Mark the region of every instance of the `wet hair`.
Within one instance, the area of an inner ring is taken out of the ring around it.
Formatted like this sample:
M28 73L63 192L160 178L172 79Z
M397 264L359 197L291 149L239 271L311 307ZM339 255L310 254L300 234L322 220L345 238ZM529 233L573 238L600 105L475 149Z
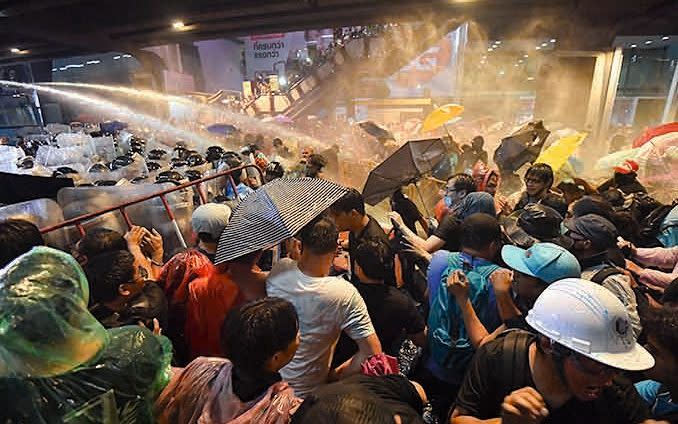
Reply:
M265 364L275 353L285 350L296 338L299 327L297 313L294 306L289 301L275 297L266 297L246 304L230 312L225 319L221 328L221 344L226 357L233 363L235 367L254 372L262 370Z
M78 244L78 251L89 258L91 258L102 253L121 250L127 250L127 244L123 236L119 232L105 228L95 228L88 231L82 238Z
M590 214L595 214L603 217L611 221L614 219L614 211L611 205L600 195L592 195L588 196L585 196L573 203L572 210L574 218Z
M676 278L666 287L663 294L661 299L662 303L670 303L678 305L678 278Z
M394 424L394 413L376 399L371 399L356 393L347 393L322 396L310 395L302 404L298 411L292 417L291 424L322 423L349 424Z
M355 260L367 277L371 279L383 281L387 275L387 271L393 259L393 255L391 250L391 246L378 239L367 239L362 242L356 247L355 254Z
M563 217L567 216L568 209L568 205L563 196L561 196L555 193L548 193L538 202L553 209L559 213Z
M255 251L233 259L228 262L235 263L247 265L252 265L256 264L259 260L263 252L260 248L260 250Z
M122 250L117 250L103 253L90 258L85 268L85 274L89 283L90 291L91 295L90 300L90 304L112 301L119 295L119 285L132 282L135 274L135 268L134 257L128 251Z
M204 232L200 232L196 235L200 241L204 243L218 243L219 239L215 239L210 233Z
M324 216L320 216L308 224L299 232L297 238L301 241L302 247L302 251L307 250L316 255L324 255L335 251L337 247L337 241L339 233L334 221Z
M554 181L554 174L552 169L550 165L542 163L537 163L531 166L530 166L525 175L525 178L532 177L541 181L545 183L549 189L551 187Z
M491 243L501 240L501 229L497 219L489 215L482 213L477 213L469 216L462 222L460 232L460 238L461 246L467 248L479 251L487 248Z
M44 241L38 227L29 221L21 219L9 219L0 223L0 268L4 267L13 260L35 247L44 245Z
M645 333L649 336L653 336L656 341L665 349L671 352L674 357L678 356L678 315L675 309L665 307L660 309L655 309L648 313L643 322L643 328Z
M463 173L459 173L454 175L447 181L454 180L453 185L453 189L456 191L465 191L469 193L477 191L477 187L475 181L471 175Z
M361 193L352 187L347 193L334 203L330 208L334 213L349 213L353 210L355 210L361 215L365 216L365 208L364 199Z

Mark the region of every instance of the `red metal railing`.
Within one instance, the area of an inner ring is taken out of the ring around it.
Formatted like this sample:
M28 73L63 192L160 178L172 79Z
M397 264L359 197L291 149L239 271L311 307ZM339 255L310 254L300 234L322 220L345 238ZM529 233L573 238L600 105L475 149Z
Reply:
M199 197L200 204L207 203L207 198L202 188L202 183L222 177L228 177L229 183L235 196L237 196L237 185L232 174L250 168L255 169L258 174L260 183L264 181L262 172L256 165L248 164L214 174L203 178L166 189L109 207L103 209L98 211L81 215L64 221L58 224L52 226L41 228L40 233L45 234L65 227L74 226L78 229L81 236L85 235L85 229L82 223L110 212L119 211L129 230L133 225L126 211L127 207L158 197L160 198L166 213L172 224L182 246L186 247L185 241L177 223L173 212L166 198L166 194L196 186Z

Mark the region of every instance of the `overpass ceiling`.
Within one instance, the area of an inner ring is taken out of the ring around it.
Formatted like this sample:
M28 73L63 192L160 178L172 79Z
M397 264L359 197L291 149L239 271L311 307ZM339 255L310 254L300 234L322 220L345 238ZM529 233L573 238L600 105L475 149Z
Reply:
M174 42L184 42L256 34L406 20L455 21L474 20L487 38L556 36L571 48L590 48L594 46L610 46L616 35L678 34L678 2L671 0L475 0L254 0L246 1L200 0L0 0L0 64L63 57L109 51L135 52L138 48ZM171 24L176 21L184 22L187 31L177 31Z

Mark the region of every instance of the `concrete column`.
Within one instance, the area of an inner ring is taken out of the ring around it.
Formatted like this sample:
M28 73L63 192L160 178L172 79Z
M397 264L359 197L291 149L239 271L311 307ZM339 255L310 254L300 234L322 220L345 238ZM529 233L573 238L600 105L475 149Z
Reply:
M666 101L662 117L662 123L668 123L672 122L676 119L676 115L678 111L678 62L674 67L674 71L668 95Z
M605 101L602 116L599 122L597 134L599 138L607 138L608 134L609 126L616 96L623 59L623 52L621 47L617 47L611 57L610 68L607 78L608 83L605 97Z

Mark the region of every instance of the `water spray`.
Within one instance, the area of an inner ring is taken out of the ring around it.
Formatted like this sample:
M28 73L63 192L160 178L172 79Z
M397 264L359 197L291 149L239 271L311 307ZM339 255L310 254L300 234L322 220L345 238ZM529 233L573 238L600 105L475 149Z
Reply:
M217 121L221 119L245 132L267 134L271 136L297 140L300 144L323 148L329 147L324 143L307 135L275 123L263 122L260 119L243 114L227 110L211 105L204 104L185 97L167 94L145 89L132 89L127 87L96 84L57 82L50 83L40 83L39 86L56 86L97 90L118 93L133 97L157 101L181 103L199 112L206 112L217 117Z
M73 92L61 90L41 85L22 83L12 81L0 80L0 85L12 86L29 90L35 90L63 97L73 101L84 102L94 107L112 115L119 115L124 116L126 120L140 123L148 127L164 132L172 134L177 137L203 145L214 144L214 141L197 134L176 127L162 120L139 112L122 105L102 99Z

